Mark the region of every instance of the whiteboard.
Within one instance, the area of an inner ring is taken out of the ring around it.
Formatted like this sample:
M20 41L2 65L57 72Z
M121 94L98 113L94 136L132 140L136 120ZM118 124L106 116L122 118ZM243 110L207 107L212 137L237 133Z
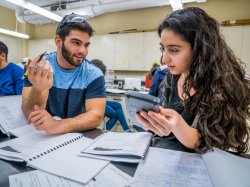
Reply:
M24 57L24 48L25 40L17 38L7 36L3 35L0 35L0 41L1 41L7 46L9 51L8 54L8 61L13 61L11 62L19 63L21 62L23 57Z

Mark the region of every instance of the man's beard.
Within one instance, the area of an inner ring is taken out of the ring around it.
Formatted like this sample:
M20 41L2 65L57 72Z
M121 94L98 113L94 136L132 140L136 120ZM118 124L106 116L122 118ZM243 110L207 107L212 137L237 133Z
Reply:
M82 63L85 58L84 57L82 61L74 61L73 58L73 54L72 56L70 52L65 46L63 41L62 46L62 55L65 60L71 65L75 67L79 67Z

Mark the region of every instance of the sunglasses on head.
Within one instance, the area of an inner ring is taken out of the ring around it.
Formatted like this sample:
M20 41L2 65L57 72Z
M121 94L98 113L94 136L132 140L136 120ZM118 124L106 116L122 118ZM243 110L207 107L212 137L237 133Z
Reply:
M64 19L66 20L62 20L62 22L60 24L60 29L61 29L65 26L71 23L86 23L90 24L89 23L86 18L83 18L85 17L78 15L80 16L76 15L70 16L72 15L69 16Z

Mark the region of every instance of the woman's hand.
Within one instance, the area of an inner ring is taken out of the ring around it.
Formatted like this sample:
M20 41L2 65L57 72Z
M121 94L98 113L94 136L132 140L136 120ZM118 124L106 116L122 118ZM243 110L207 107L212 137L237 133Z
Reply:
M160 108L159 113L158 113L151 111L145 112L147 111L140 111L142 112L136 114L136 117L139 122L144 125L144 129L146 130L150 130L156 134L162 137L162 136L166 136L170 134L175 128L178 124L185 122L181 115L174 110L172 109L165 109L161 107Z

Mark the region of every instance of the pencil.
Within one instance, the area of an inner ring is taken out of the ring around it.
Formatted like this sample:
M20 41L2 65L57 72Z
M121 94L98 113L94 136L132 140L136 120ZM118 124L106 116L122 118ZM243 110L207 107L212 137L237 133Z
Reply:
M35 72L36 70L38 65L43 57L44 56L46 55L46 51L41 54L35 67ZM24 74L22 79L26 78L27 76L28 78L28 68Z

